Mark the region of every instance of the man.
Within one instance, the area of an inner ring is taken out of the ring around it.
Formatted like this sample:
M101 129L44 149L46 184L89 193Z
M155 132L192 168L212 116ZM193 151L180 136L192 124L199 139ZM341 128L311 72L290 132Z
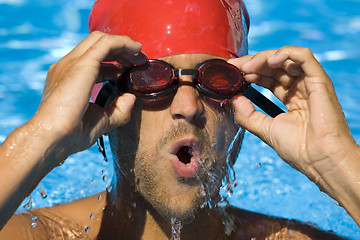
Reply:
M331 81L308 49L296 47L285 47L277 51L265 51L253 56L241 56L247 51L246 38L247 30L246 11L242 1L197 0L187 1L136 1L100 0L95 3L89 22L92 33L72 51L49 69L41 105L32 119L12 133L1 146L0 184L1 239L168 239L179 230L182 239L340 239L332 234L320 231L299 222L265 216L230 207L220 208L205 203L216 203L222 178L226 175L226 165L232 163L241 144L243 133L239 126L246 128L272 146L284 160L303 173L339 202L359 224L360 220L358 177L360 172L358 161L360 152L359 147L352 138L336 97ZM110 192L45 209L36 209L9 219L21 202L44 176L71 154L89 148L103 134L109 134L115 162L115 175ZM245 80L270 89L290 110L273 118L255 110L249 99L239 93L247 87L240 76L233 78L238 72L243 72ZM94 83L110 80L118 96L110 95L103 107L89 102ZM218 59L228 60L229 64Z

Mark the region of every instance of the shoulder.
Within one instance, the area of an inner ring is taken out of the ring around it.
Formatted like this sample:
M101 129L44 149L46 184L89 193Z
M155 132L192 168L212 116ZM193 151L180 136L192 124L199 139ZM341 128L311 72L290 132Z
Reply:
M330 240L345 239L331 232L327 232L316 228L308 224L293 220L265 215L245 210L230 206L225 208L225 212L232 224L233 228L232 230L231 239L302 239L325 239Z
M77 200L73 202L46 208L35 209L14 215L0 232L0 239L4 240L29 239L58 239L60 235L62 239L95 239L100 227L102 216L102 211L106 201L106 193L102 193L93 196ZM101 196L99 201L98 196Z

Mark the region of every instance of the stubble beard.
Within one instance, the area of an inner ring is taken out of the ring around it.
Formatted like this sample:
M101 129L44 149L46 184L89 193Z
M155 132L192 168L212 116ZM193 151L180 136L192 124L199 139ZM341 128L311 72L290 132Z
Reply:
M226 152L218 152L216 146L215 137L210 137L209 133L205 128L201 129L189 124L182 123L168 132L164 133L154 148L141 150L136 154L135 165L135 185L138 191L154 208L159 214L169 220L175 218L184 222L192 221L195 217L198 211L202 209L211 198L217 195L223 179L226 173ZM201 145L200 164L200 168L197 174L191 178L181 178L174 173L167 154L162 148L166 146L180 138L191 134L199 140Z

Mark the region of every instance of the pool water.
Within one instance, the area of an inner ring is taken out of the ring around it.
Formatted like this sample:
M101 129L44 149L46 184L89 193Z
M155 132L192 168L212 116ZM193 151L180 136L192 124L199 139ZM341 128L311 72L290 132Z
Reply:
M60 0L56 1L38 0L0 0L0 138L2 142L12 130L27 121L35 112L39 103L47 70L51 64L57 61L87 35L87 16L94 1L86 0ZM260 50L277 49L285 45L297 45L311 48L333 81L352 133L357 142L360 143L360 94L358 94L360 87L360 15L360 0L302 0L284 1L246 0L251 19L251 27L249 41L249 50L252 55ZM282 162L274 151L254 136L246 133L243 149L235 166L238 185L230 199L231 204L246 209L276 216L296 219L314 224L325 230L331 230L341 235L354 239L360 239L359 229L356 224L345 211L324 194L304 176ZM52 205L91 195L104 190L109 185L112 174L111 159L107 164L95 146L90 149L72 156L62 165L49 174L19 208L19 210Z

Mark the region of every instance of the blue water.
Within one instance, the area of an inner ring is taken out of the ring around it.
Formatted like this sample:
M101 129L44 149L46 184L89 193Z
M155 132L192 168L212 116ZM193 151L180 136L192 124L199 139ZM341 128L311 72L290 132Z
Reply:
M48 67L64 55L87 35L87 17L93 1L85 0L59 0L55 1L41 0L0 0L0 138L2 142L12 130L28 120L37 109ZM360 143L360 93L360 47L360 0L301 0L286 1L246 0L251 17L251 28L249 40L249 49L252 54L262 50L277 49L285 45L296 45L310 47L333 81L352 133L357 142ZM238 184L230 201L233 205L259 212L313 223L326 230L332 230L341 235L355 239L360 239L359 228L343 209L335 204L305 177L281 161L273 150L249 133L245 137L243 149L235 166ZM105 163L95 147L72 156L60 167L51 172L41 183L33 193L30 207L39 207L48 206L97 193L105 189L112 175L111 162ZM41 189L46 193L46 197L40 195ZM23 209L28 197L19 209Z

